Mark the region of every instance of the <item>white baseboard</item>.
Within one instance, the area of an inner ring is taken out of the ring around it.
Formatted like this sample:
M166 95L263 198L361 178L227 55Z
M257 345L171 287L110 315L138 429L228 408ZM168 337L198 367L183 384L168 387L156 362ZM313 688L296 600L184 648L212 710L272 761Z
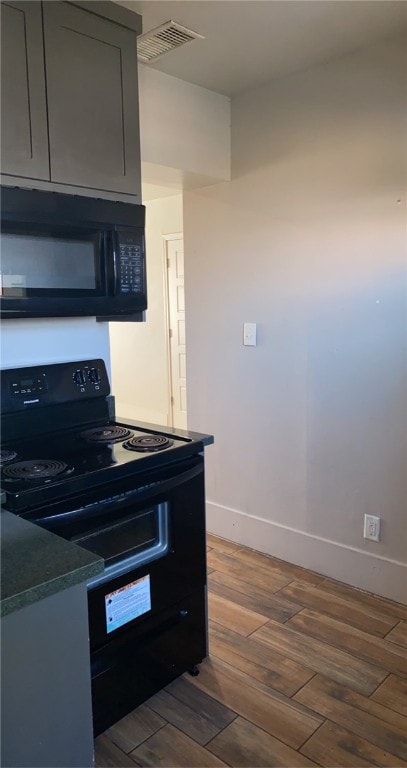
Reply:
M237 510L225 507L212 502L207 502L207 528L209 532L229 540L317 572L325 576L401 603L407 603L407 564L380 556L355 548L257 517L248 515Z

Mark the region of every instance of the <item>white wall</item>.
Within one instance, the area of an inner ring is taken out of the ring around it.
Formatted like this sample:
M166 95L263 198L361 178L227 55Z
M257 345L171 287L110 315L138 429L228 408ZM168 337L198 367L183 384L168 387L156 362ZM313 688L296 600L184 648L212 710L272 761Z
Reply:
M407 594L407 480L406 130L405 61L406 41L395 40L244 94L232 102L232 182L184 194L184 221L186 268L188 427L215 434L215 444L207 452L208 525L213 532L374 592L404 601ZM363 513L382 517L382 537L379 544L363 540ZM258 347L242 347L242 322L258 322Z
M52 319L29 319L3 320L1 326L1 368L6 368L98 358L103 358L110 373L109 332L107 323L97 323L95 318L54 318Z
M182 189L188 183L194 184L212 183L217 180L230 179L230 102L229 98L163 73L143 65L139 65L140 130L141 150L141 158L143 162L143 182L163 182L167 177L169 185L178 181ZM159 173L159 180L154 176Z
M165 312L163 234L182 232L182 194L175 194L173 189L212 183L216 180L230 178L231 147L230 122L230 99L144 66L139 65L139 74L141 154L143 191L153 191L152 185L160 184L158 195L163 196L165 185L170 196L146 202L146 234L148 307L146 324L110 323L110 332L113 390L116 400L116 412L121 416L165 425L169 424L167 342Z
M169 423L167 342L166 329L166 308L163 271L164 265L164 246L163 235L181 232L183 227L182 212L182 195L177 195L147 202L146 207L146 244L147 266L148 306L146 323L110 323L110 332L113 390L115 395L116 413L121 416L164 425Z

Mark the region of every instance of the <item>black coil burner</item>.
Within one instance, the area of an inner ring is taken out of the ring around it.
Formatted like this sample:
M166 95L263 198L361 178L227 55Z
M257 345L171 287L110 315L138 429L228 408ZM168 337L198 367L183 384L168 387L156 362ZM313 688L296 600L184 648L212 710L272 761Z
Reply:
M97 428L93 428L82 432L80 436L88 442L102 444L113 443L122 441L131 437L132 433L128 428L112 425L110 426L105 426Z
M12 480L37 480L46 481L67 473L72 472L73 468L68 466L65 462L54 460L29 460L15 463L5 467L2 475Z
M0 452L0 465L6 464L7 463L11 461L15 458L16 458L17 454L15 451L2 449Z
M148 435L144 436L136 436L123 443L123 447L127 449L127 450L143 452L153 452L162 450L173 445L173 441L162 435Z

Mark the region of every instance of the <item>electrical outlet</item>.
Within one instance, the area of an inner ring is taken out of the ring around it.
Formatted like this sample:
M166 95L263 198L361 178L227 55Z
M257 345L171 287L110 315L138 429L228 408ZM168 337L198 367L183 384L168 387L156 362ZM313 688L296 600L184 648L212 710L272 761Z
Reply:
M364 516L364 538L378 542L380 539L380 517L375 516L366 514Z

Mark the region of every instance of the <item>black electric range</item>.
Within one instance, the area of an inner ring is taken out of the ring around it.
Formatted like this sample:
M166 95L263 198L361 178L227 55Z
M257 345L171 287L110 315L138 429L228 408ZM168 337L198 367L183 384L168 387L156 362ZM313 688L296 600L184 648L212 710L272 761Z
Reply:
M213 442L212 437L120 421L111 415L110 387L104 362L100 359L4 370L2 376L1 452L2 456L1 481L6 509L104 558L104 571L87 583L94 734L99 734L187 669L195 674L207 651L204 445Z

